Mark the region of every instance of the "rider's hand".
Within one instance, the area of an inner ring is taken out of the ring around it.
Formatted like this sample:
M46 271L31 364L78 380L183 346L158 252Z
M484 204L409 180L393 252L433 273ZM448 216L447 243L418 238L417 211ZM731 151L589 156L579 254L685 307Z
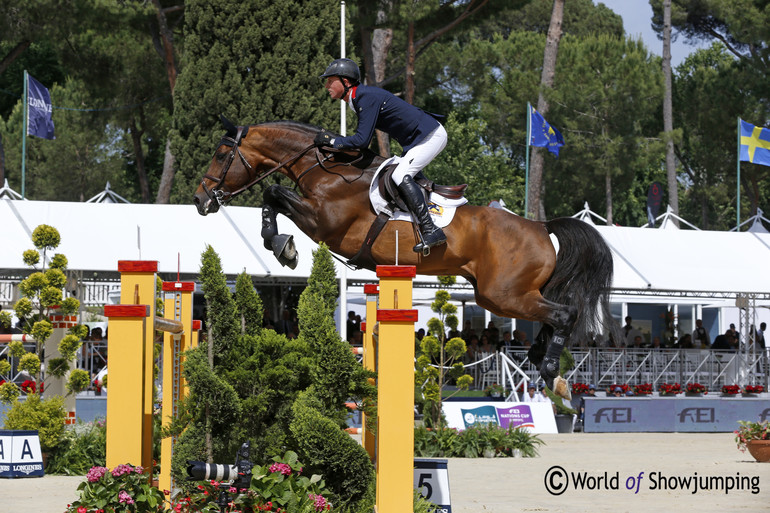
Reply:
M321 130L314 138L314 146L331 146L333 137L330 133L325 130Z

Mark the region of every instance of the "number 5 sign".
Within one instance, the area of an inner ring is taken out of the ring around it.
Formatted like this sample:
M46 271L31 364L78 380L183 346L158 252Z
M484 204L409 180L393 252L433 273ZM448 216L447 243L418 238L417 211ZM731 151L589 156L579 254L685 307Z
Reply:
M447 460L443 459L414 459L414 488L420 490L425 499L438 506L437 513L451 513L451 505L447 464Z

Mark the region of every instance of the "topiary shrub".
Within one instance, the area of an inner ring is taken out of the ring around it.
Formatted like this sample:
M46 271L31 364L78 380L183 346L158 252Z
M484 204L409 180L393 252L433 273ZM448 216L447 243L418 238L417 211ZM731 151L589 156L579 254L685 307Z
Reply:
M54 396L41 401L40 394L28 394L25 401L16 400L11 408L7 413L4 428L10 430L37 430L39 435L41 450L47 452L55 448L60 442L64 434L66 413L63 398L59 396Z
M293 406L294 418L290 426L293 435L297 442L300 455L309 468L308 474L318 473L322 470L327 487L336 495L331 500L336 510L364 513L372 511L375 499L375 475L374 468L366 451L331 419L321 413L322 403L315 395L314 387L299 394Z

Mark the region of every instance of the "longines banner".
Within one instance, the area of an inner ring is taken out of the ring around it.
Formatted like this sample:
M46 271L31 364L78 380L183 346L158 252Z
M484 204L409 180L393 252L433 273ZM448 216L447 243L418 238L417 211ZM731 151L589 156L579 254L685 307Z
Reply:
M740 398L730 399L726 398L679 398L587 398L585 401L584 432L731 432L738 428L737 420L760 421L770 419L770 399Z
M497 424L504 428L513 427L525 427L534 433L558 433L551 404L543 402L534 403L504 402L462 402L446 401L442 403L448 427L462 430L474 425L490 423Z

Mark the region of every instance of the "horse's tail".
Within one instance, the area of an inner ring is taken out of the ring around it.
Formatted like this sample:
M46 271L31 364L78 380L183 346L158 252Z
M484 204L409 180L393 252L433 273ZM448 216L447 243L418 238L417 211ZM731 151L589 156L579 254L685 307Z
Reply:
M573 218L558 218L545 223L547 230L558 238L559 248L555 270L541 291L544 297L551 301L576 307L577 317L571 332L570 340L574 343L584 342L592 334L596 335L603 331L612 335L615 340L619 340L619 328L612 318L609 306L609 294L613 278L613 257L609 247L596 229L587 223Z

